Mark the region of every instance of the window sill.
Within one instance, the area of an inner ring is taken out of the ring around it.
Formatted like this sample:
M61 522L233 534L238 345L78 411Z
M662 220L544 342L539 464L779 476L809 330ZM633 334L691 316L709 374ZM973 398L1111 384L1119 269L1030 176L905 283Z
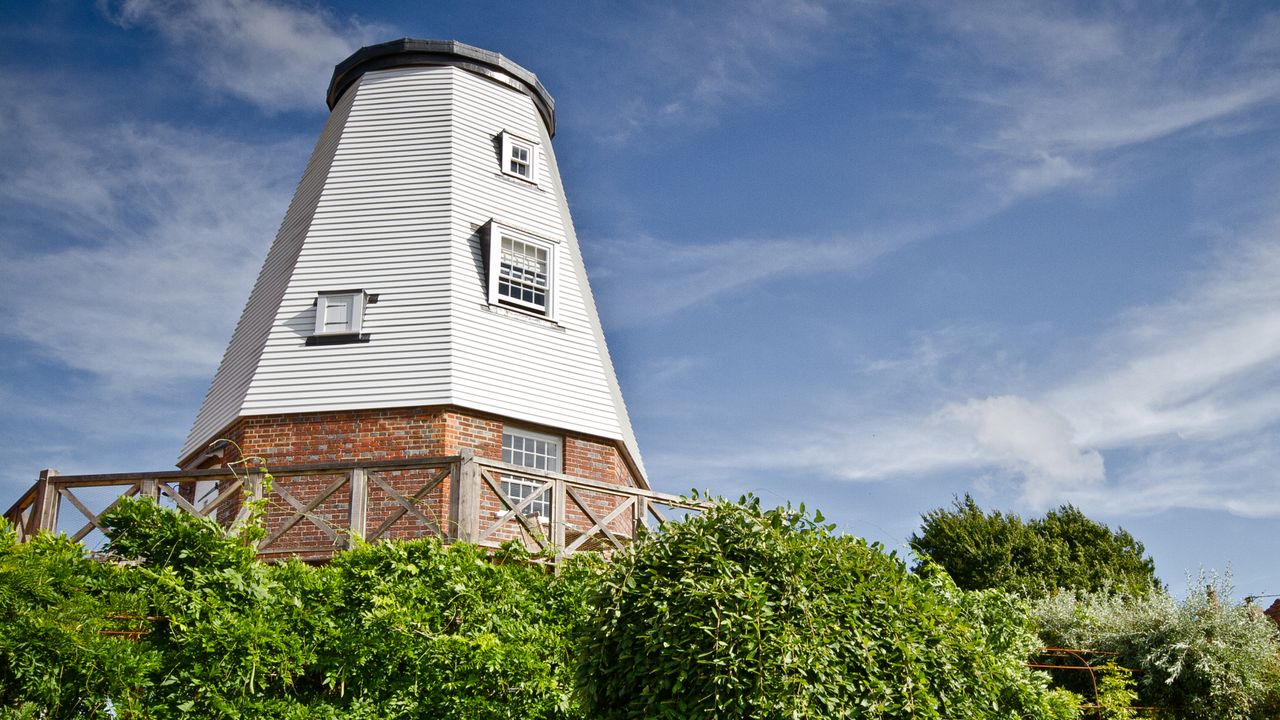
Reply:
M537 521L543 525L550 525L551 521L549 517L540 515L524 515L525 518L530 521ZM511 510L494 510L493 514L496 519L507 514Z
M364 333L359 334L351 333L346 334L320 335L312 335L308 337L305 342L305 346L324 346L354 344L370 343L371 335Z
M500 172L495 174L495 177L509 182L515 184L533 189L542 192L547 192L536 180L528 179L518 175Z
M480 307L488 312L539 325L561 332L567 332L566 328L554 320L534 311L521 309L517 307L490 303L484 303Z

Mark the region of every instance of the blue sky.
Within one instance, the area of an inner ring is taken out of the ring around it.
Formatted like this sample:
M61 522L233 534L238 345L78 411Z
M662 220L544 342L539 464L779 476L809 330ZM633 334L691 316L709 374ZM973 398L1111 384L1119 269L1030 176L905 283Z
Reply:
M0 21L0 278L7 322L0 326L0 493L13 499L46 466L66 473L171 467L327 113L323 97L332 66L362 45L400 37L450 38L501 52L537 73L558 102L557 156L622 386L655 487L677 493L694 487L818 506L844 529L901 548L925 512L969 491L985 506L1033 515L1067 501L1145 541L1164 580L1180 591L1187 572L1233 567L1237 593L1280 593L1280 575L1270 560L1280 496L1280 13L1263 4L798 2L720 3L304 3L279 0L56 2L8 7Z

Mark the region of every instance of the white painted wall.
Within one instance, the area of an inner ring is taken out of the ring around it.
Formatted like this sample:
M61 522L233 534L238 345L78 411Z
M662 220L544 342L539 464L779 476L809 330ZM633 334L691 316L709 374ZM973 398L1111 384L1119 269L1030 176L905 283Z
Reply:
M511 88L454 67L413 67L366 73L333 111L182 455L198 450L238 416L348 409L453 404L525 421L620 440L638 466L641 461L602 334L546 130L530 98ZM488 305L479 229L492 218L516 226L555 244L554 317L551 321ZM316 292L357 287L380 297L365 310L363 331L371 335L370 343L308 347L304 343L313 330ZM537 186L502 174L498 139L503 130L540 141Z

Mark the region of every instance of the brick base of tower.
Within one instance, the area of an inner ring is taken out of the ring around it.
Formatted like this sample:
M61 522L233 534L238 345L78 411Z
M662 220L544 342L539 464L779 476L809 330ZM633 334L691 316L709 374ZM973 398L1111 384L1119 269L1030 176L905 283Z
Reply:
M612 440L536 426L453 406L338 411L241 417L217 438L233 441L245 457L260 458L268 470L293 466L374 461L412 460L456 456L468 449L481 459L501 462L503 427L509 425L562 437L563 474L618 486L637 487L637 478ZM378 482L369 483L365 527L370 531L390 522L378 539L406 539L446 533L453 478L447 478L426 493L418 494L432 478L431 469L380 471L377 478L405 499L418 495L414 503L420 514L403 512L403 505ZM350 510L350 492L335 492L292 526L262 553L266 558L290 555L317 561L329 557L340 543L321 527L345 528ZM269 536L281 528L295 511L281 491L306 504L345 477L339 472L291 476L274 473L277 492L268 498L266 525ZM234 449L211 458L197 453L184 460L183 468L215 467L237 458ZM507 509L490 489L479 501L482 526ZM600 518L608 514L616 504L606 493L578 493ZM574 507L566 508L567 522L591 525L585 513ZM613 531L630 535L630 522L624 517L610 524ZM496 539L518 539L519 526L513 523Z

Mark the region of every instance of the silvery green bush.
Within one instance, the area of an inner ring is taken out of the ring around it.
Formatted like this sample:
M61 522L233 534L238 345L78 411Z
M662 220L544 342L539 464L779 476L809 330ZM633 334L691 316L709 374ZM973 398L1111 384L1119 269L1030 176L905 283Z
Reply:
M1257 606L1229 602L1230 588L1224 583L1205 582L1203 578L1196 589L1180 602L1165 592L1154 592L1142 597L1128 597L1105 593L1059 593L1036 601L1032 611L1045 645L1117 652L1119 664L1135 671L1140 705L1162 707L1164 716L1181 720L1259 720L1276 717L1280 692L1280 635L1275 624L1263 615Z

